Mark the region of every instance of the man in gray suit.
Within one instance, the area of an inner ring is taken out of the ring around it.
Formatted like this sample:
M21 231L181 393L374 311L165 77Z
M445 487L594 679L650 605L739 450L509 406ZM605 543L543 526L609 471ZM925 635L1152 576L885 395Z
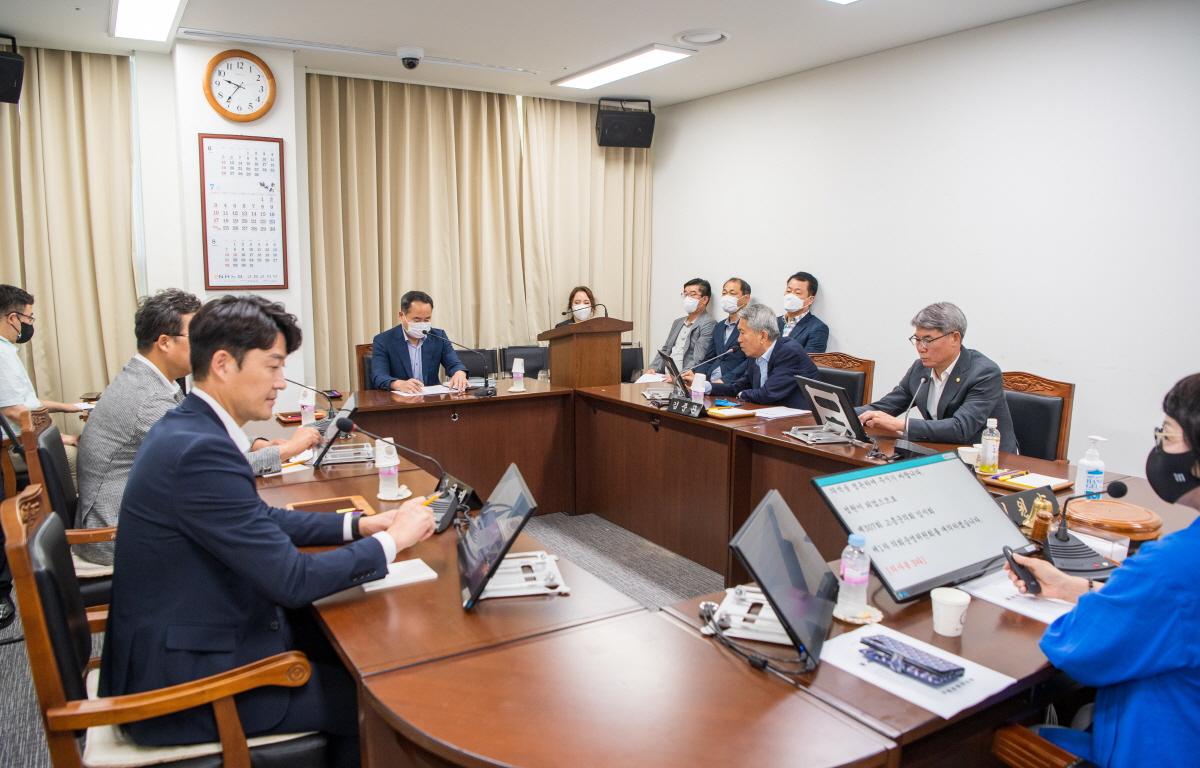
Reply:
M897 386L882 399L857 409L864 426L902 435L905 427L904 414L913 400L923 419L911 418L908 423L909 439L966 445L979 443L988 418L996 418L1001 436L1001 450L1016 453L1018 446L1011 417L1004 395L1000 368L980 352L961 346L968 322L961 309L949 302L938 302L920 310L912 321L915 331L909 340L916 346L919 356Z
M707 313L711 292L711 283L701 278L695 278L684 283L682 299L685 316L675 319L665 341L650 363L646 372L664 372L664 356L671 357L680 371L691 369L703 361L705 353L709 350L715 322Z
M134 319L138 351L104 392L103 396L91 414L79 442L79 527L100 528L116 525L123 493L137 451L150 428L184 399L176 380L191 373L188 331L191 317L202 306L194 295L170 288L142 301ZM281 458L297 455L320 440L317 430L302 427L291 440L247 453L247 458L257 475L281 469ZM75 551L84 559L100 565L113 564L113 543L79 545Z

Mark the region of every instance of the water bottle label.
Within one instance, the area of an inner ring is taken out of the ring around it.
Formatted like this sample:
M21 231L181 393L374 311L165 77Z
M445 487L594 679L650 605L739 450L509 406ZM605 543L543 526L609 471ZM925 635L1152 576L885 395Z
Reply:
M393 477L398 475L398 464L390 467L384 467L379 469L379 473L381 477Z

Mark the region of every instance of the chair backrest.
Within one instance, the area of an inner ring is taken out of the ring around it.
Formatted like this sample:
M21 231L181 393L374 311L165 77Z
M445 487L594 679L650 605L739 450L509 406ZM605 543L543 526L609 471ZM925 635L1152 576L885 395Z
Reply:
M468 376L481 378L488 374L494 376L498 373L497 360L497 349L458 350L458 355L465 367Z
M625 382L631 382L635 381L634 374L644 367L643 347L622 347L621 352L621 380Z
M367 343L365 344L357 344L355 347L355 355L357 364L358 380L358 389L363 390L370 389L370 375L373 344Z
M29 482L41 485L46 489L50 506L62 519L64 529L75 528L78 503L78 493L70 474L69 466L60 433L50 420L48 413L44 408L23 412L20 417L21 433L20 437L29 473Z
M1012 418L1015 435L1022 454L1052 460L1066 460L1073 406L1074 384L1050 379L1026 372L1004 372L1002 376L1005 398Z
M851 402L861 405L869 404L872 393L875 361L855 357L844 353L810 353L809 357L819 369L822 381L842 387L846 390Z
M527 379L536 378L539 372L547 366L547 348L539 346L514 346L502 349L502 370L510 372L514 358L522 358L524 362L524 374Z

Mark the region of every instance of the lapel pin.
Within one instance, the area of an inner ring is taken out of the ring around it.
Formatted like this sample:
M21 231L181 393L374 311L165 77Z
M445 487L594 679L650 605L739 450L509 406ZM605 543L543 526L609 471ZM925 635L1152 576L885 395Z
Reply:
M956 377L955 382L956 383L960 383L961 381L962 380L958 377Z

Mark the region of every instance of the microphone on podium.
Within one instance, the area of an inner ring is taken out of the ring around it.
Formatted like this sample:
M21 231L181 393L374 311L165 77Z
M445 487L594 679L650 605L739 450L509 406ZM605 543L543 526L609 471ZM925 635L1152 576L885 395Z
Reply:
M598 307L604 309L604 315L606 318L609 317L608 309L605 305L600 303L597 303L590 306L594 309ZM573 314L573 309L568 309L560 313L560 316L567 316Z

